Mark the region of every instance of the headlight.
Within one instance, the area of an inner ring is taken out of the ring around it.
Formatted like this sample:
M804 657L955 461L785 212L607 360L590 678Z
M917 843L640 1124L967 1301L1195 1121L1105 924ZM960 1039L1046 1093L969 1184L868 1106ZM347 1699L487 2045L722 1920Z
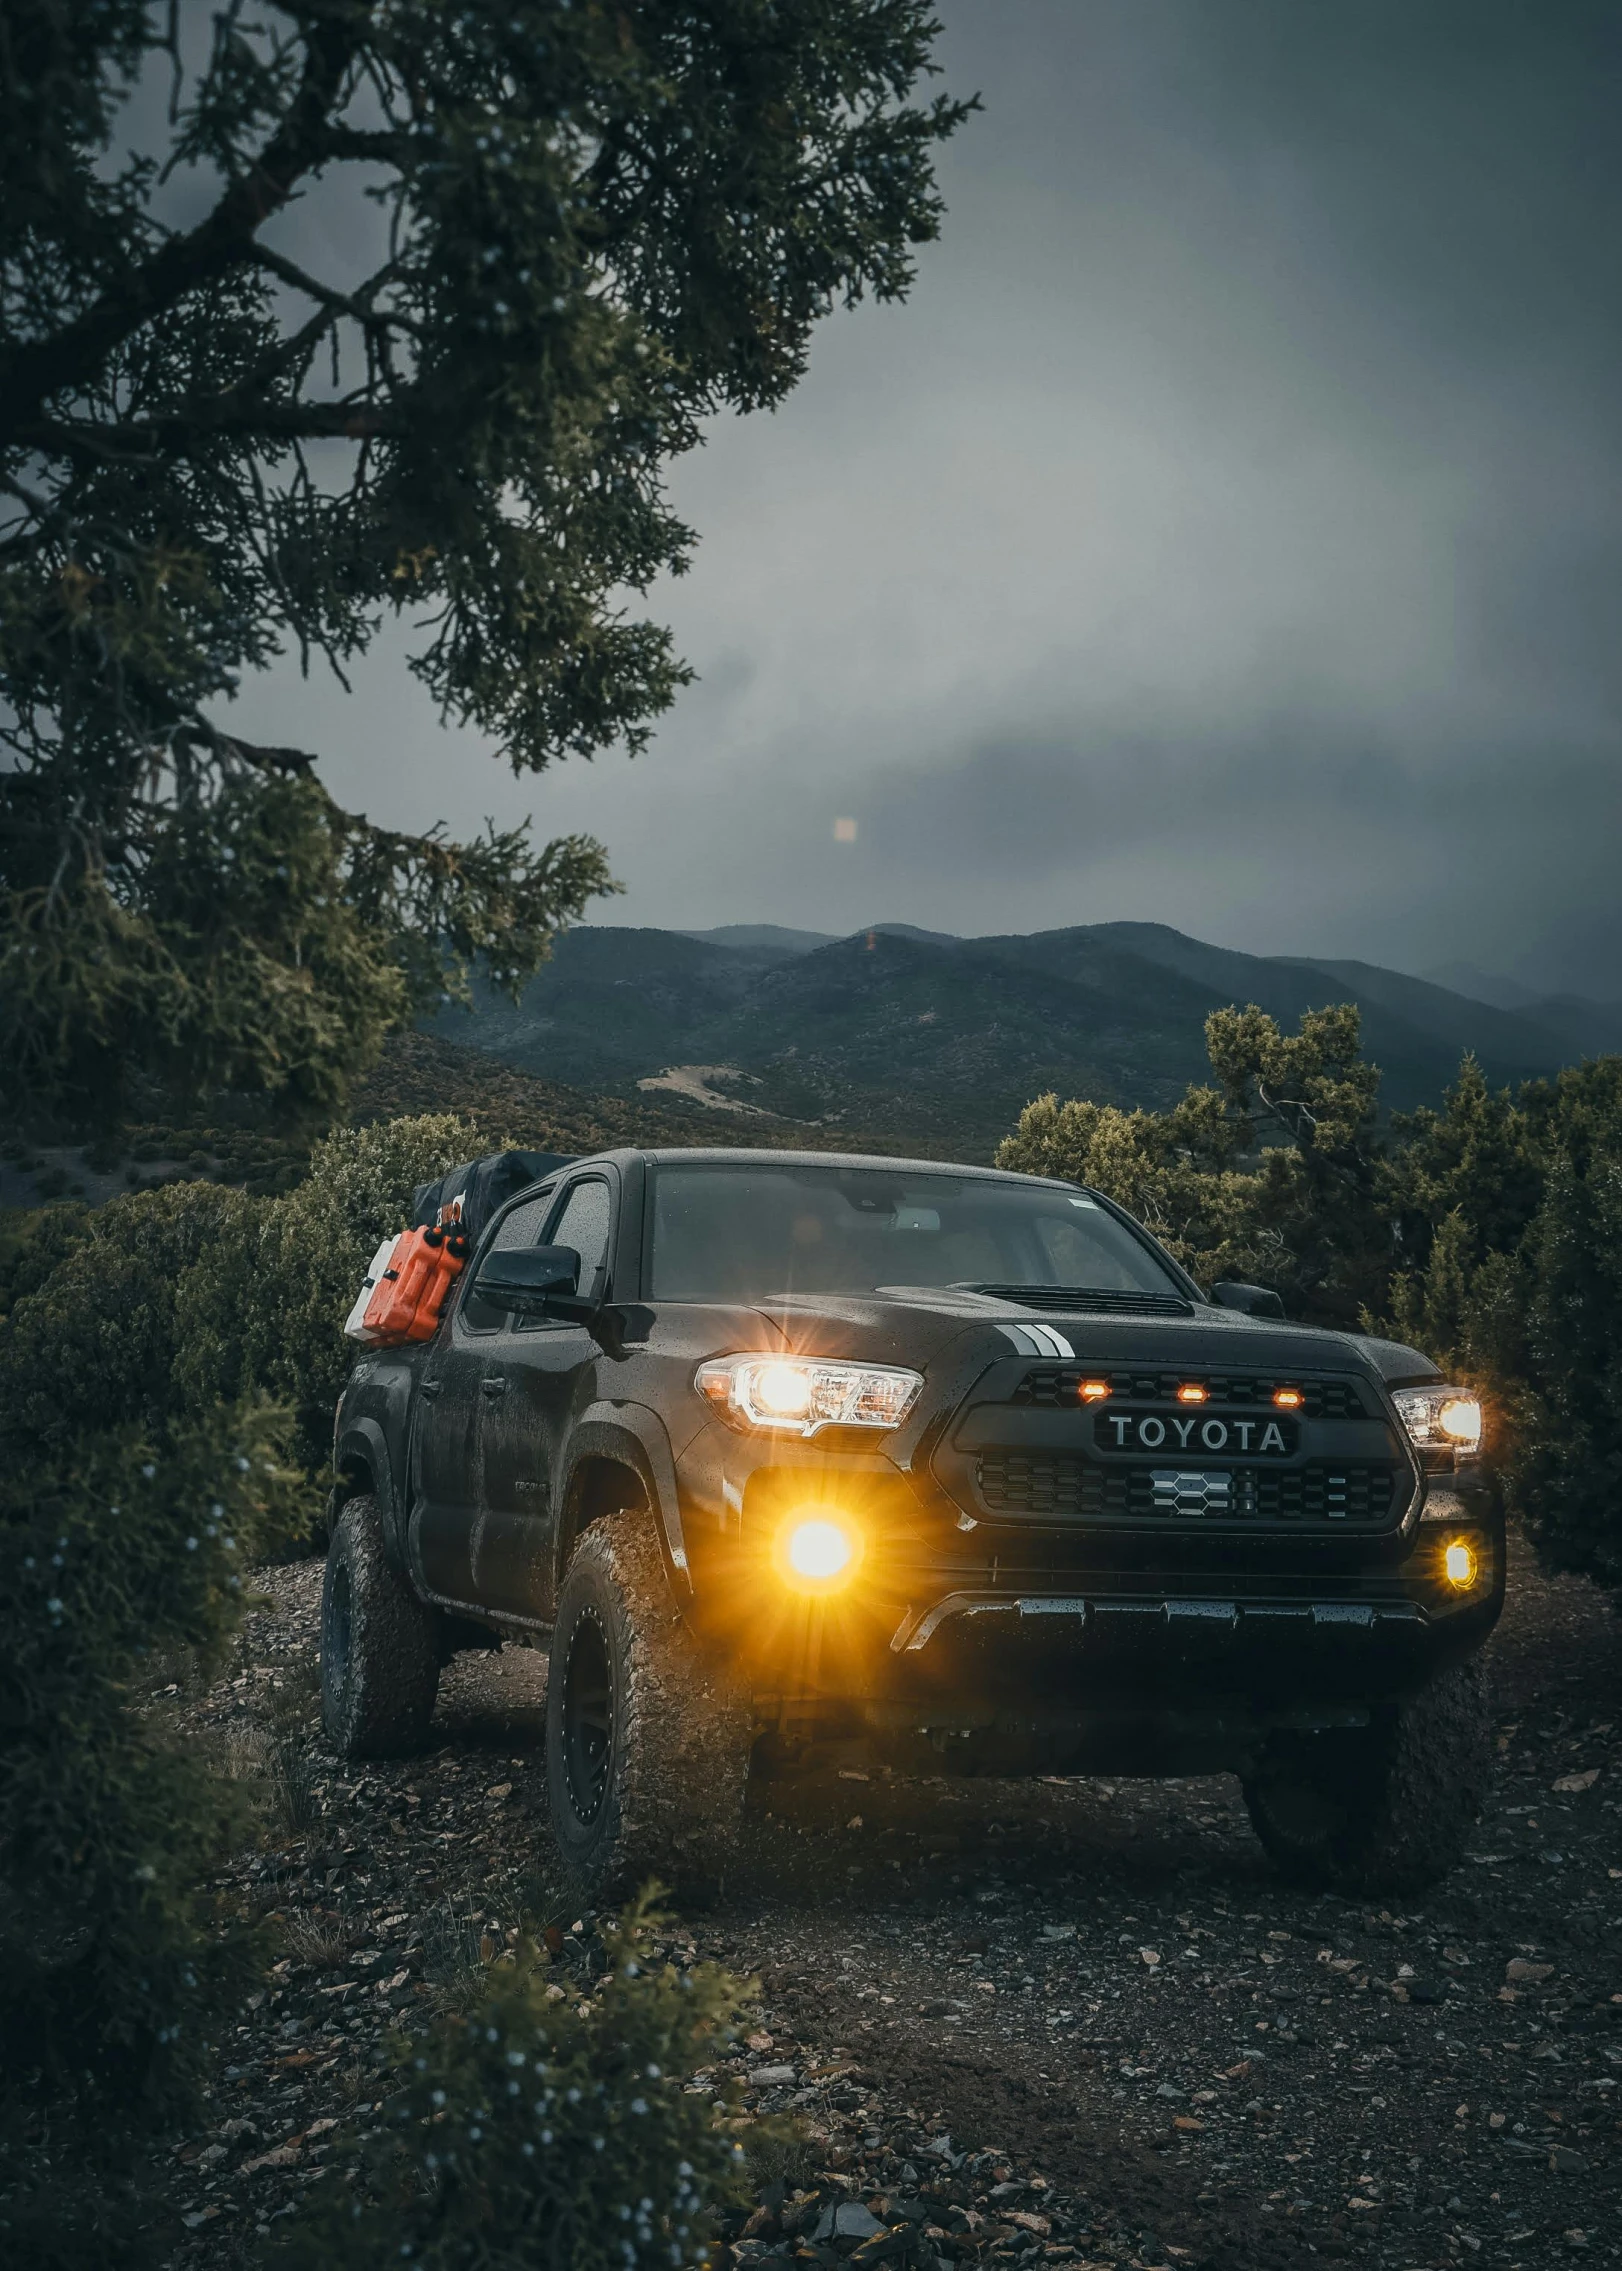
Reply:
M922 1375L907 1369L830 1360L751 1354L707 1361L696 1372L694 1386L732 1425L809 1438L828 1425L891 1430L901 1422L922 1388Z
M1467 1390L1452 1385L1394 1390L1393 1401L1415 1447L1423 1449L1451 1449L1472 1452L1479 1448L1483 1430L1483 1414L1479 1399Z

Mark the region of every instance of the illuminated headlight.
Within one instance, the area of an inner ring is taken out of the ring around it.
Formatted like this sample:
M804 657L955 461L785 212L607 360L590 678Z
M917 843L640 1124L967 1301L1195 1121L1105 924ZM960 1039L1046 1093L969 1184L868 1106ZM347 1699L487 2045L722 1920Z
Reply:
M901 1422L922 1389L922 1376L913 1370L829 1360L754 1354L713 1360L698 1367L694 1387L733 1425L808 1438L829 1425L891 1430Z
M1483 1414L1479 1399L1467 1390L1452 1385L1394 1390L1393 1401L1415 1447L1423 1449L1451 1449L1472 1452L1479 1448L1483 1430Z

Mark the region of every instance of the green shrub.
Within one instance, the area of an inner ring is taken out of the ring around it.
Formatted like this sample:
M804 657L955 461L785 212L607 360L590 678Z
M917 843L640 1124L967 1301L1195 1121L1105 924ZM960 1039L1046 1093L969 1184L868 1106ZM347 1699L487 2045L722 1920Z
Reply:
M451 1114L425 1116L336 1132L315 1147L306 1180L280 1200L242 1203L188 1275L178 1297L180 1386L192 1406L258 1389L293 1408L297 1423L296 1454L314 1471L330 1460L332 1415L355 1350L341 1327L380 1239L406 1226L414 1188L482 1148L476 1130Z
M276 1415L259 1408L224 1415L157 1448L135 1429L91 1437L82 1445L0 1468L0 2113L10 2092L108 2109L126 2120L158 2118L186 2104L202 2070L210 2034L246 1977L243 1945L220 1933L199 1884L239 1820L231 1788L168 1739L146 1703L150 1684L183 1651L213 1662L242 1614L245 1568L282 1523L288 1484Z
M308 1470L321 1470L329 1457L331 1418L353 1352L341 1326L379 1238L405 1225L414 1187L480 1148L472 1126L449 1114L339 1131L316 1147L307 1179L282 1199L260 1197L202 1180L120 1195L99 1211L46 1209L18 1245L14 1276L22 1290L0 1322L0 1434L25 1445L69 1443L86 1428L131 1424L158 1432L199 1419L217 1405L264 1393L296 1412L295 1453ZM296 1531L307 1538L315 1501L308 1499Z
M18 1300L38 1290L65 1256L88 1237L94 1218L90 1207L81 1201L29 1210L0 1210L0 1322L8 1316Z
M595 1995L581 2002L578 1984L552 1985L544 1959L529 1951L517 1965L493 1967L478 2005L399 2053L402 2088L356 2182L339 2168L270 2260L298 2271L363 2270L407 2261L428 2271L531 2271L538 2262L594 2271L700 2263L718 2211L741 2198L745 2161L725 2126L726 2101L684 2088L694 2069L711 2064L734 2038L745 1990L711 1965L683 1974L650 1958L654 1920L646 1896L605 1932L612 1968Z
M213 1184L193 1182L116 1197L89 1219L87 1236L67 1246L43 1282L17 1299L0 1328L0 1431L26 1444L62 1445L76 1440L85 1429L131 1425L160 1430L182 1410L174 1382L179 1349L176 1294L182 1278L254 1201Z

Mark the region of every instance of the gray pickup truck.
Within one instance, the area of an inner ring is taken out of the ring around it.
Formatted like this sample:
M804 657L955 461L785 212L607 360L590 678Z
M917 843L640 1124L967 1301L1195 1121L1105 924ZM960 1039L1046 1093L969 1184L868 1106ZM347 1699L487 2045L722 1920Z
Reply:
M644 1876L704 1883L724 1870L749 1778L859 1745L905 1771L1239 1775L1261 1841L1283 1869L1324 1884L1403 1890L1454 1862L1482 1803L1490 1749L1479 1653L1504 1597L1503 1524L1480 1464L1481 1406L1412 1348L1285 1322L1275 1294L1235 1284L1205 1294L1135 1221L1098 1193L1065 1182L929 1162L740 1150L618 1150L558 1167L507 1201L481 1231L433 1339L358 1359L336 1413L336 1503L321 1622L324 1714L333 1740L354 1756L400 1751L425 1737L441 1667L455 1649L521 1638L549 1649L546 1766L555 1837L577 1884L605 1898Z

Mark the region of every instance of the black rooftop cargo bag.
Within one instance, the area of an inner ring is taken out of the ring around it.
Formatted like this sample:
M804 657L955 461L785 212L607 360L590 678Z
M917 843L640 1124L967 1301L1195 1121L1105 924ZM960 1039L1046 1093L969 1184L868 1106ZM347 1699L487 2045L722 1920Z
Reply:
M513 1149L455 1166L438 1179L417 1188L413 1201L411 1228L446 1228L458 1224L471 1249L495 1213L518 1192L556 1170L573 1163L573 1156Z

